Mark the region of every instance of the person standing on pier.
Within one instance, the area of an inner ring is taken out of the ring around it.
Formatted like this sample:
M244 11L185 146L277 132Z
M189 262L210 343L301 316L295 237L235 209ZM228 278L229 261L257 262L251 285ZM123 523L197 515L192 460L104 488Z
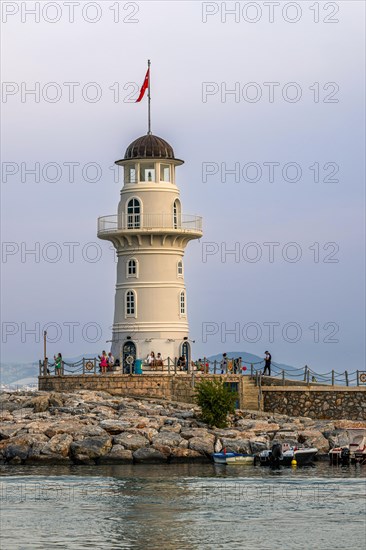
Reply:
M223 353L223 357L220 363L221 369L221 374L223 374L227 373L228 362L227 355L226 353Z
M271 376L271 353L270 355L269 351L265 351L265 359L264 357L265 362L265 366L262 374L265 375L265 374L268 369L268 376Z
M107 359L108 365L108 369L106 370L112 371L115 364L115 359L111 352L109 352L108 355Z
M55 367L55 373L57 376L61 376L62 372L62 368L63 364L62 357L61 353L58 353L57 357L55 356L54 355Z

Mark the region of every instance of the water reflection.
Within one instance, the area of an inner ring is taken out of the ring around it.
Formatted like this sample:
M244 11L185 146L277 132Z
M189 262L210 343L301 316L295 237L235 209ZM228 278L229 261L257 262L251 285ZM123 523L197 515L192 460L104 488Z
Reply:
M329 548L329 540L334 548L363 546L365 523L365 468L355 467L340 468L318 463L315 468L284 469L274 472L266 468L242 466L228 467L208 464L204 465L108 466L89 467L71 466L40 467L36 466L2 467L1 499L2 503L2 547L9 549L31 549L140 548L177 549L245 547L270 548L280 544L297 548Z

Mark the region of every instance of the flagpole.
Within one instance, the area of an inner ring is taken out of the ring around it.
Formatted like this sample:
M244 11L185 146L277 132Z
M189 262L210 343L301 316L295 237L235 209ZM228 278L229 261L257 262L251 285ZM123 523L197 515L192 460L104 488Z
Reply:
M148 60L148 68L149 72L148 85L148 135L151 135L151 113L150 104L151 100L150 91L150 83L151 79L150 70L150 60Z

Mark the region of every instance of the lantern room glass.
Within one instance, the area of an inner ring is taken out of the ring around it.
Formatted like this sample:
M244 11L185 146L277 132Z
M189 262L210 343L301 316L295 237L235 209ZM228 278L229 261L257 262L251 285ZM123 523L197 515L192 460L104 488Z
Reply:
M135 164L129 164L124 167L124 182L127 183L136 183L137 181L137 177L136 168Z
M140 164L140 181L143 182L156 182L155 165L152 163L146 164L144 164L146 163Z
M167 182L171 182L170 165L168 164L160 164L160 181Z

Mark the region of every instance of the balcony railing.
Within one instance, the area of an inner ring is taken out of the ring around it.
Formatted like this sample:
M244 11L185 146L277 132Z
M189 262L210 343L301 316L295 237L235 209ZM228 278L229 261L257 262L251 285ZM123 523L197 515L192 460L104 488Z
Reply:
M175 215L171 213L141 214L124 214L117 215L111 215L98 218L98 235L108 233L124 231L136 231L165 230L163 229L201 233L202 231L202 217L191 215Z

